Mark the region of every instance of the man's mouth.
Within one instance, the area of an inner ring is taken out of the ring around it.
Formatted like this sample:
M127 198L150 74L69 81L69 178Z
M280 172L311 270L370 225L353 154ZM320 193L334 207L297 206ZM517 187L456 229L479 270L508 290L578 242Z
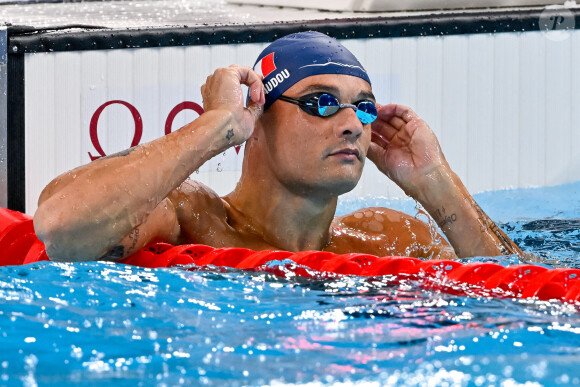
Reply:
M328 156L333 156L338 157L342 159L349 160L355 160L360 159L360 151L356 148L344 148L333 152Z

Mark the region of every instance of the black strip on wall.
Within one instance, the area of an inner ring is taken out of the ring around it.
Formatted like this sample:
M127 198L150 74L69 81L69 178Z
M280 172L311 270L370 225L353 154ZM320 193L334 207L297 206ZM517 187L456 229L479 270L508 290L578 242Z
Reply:
M7 96L8 106L7 119L8 125L7 142L8 148L7 152L8 174L8 208L13 210L25 212L25 133L24 110L25 106L24 91L24 55L9 55L8 62Z
M546 16L544 8L528 8L530 9L457 12L391 17L375 17L365 18L285 22L269 24L181 27L117 30L105 29L76 32L65 31L55 32L62 27L54 27L52 31L43 29L33 32L30 27L15 26L8 30L9 36L9 49L11 53L23 53L155 47L250 43L265 43L287 34L307 30L317 30L339 39L385 38L513 32L541 31L540 19ZM566 10L567 15L574 19L571 28L580 28L580 8L571 8ZM563 11L554 10L556 15Z

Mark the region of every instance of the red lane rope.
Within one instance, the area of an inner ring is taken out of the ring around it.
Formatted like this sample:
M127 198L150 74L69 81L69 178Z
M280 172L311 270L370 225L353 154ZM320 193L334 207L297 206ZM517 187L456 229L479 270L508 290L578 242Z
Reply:
M423 287L461 295L548 299L555 299L570 302L580 302L580 269L550 269L534 265L517 265L506 267L491 263L477 263L463 264L457 261L439 260L423 260L407 257L381 257L356 253L344 254L316 251L291 252L270 250L256 251L244 248L217 248L195 244L176 246L157 242L124 259L120 263L149 268L170 267L178 265L219 266L250 270L265 270L283 276L290 272L294 275L310 277L316 275L311 271L343 275L374 276L391 275L397 280L409 279L420 281ZM0 265L19 265L48 260L44 245L35 235L31 217L22 213L0 208ZM272 261L284 261L285 271L267 264ZM292 261L294 265L288 265L286 260Z

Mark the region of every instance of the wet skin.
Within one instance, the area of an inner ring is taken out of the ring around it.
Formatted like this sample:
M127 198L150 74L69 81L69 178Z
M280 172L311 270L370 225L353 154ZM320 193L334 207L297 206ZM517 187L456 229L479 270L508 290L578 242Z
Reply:
M427 224L411 216L386 208L363 209L349 215L334 217L337 196L352 190L360 179L371 139L371 125L362 125L352 109L343 109L331 117L322 118L309 115L297 106L278 100L258 121L253 134L247 141L243 175L234 192L220 199L210 188L195 182L186 182L169 197L175 209L181 229L179 243L200 243L215 246L232 246L256 249L281 249L295 251L308 249L323 250L341 253L357 252L378 255L399 255L419 257L455 257L452 249L440 235L430 230ZM298 97L314 92L327 92L338 97L341 102L355 104L363 100L375 100L369 84L360 79L348 76L319 75L307 78L290 88L284 95ZM315 218L323 224L311 225L306 215L302 224L298 221L298 226L314 238L291 232L297 227L293 219L285 220L288 210L300 212L307 208L319 215ZM285 244L284 235L272 235L287 232L295 239L301 240L302 244ZM276 205L262 205L264 198ZM284 202L298 202L294 207Z
M410 215L390 209L373 207L361 209L350 214L334 218L329 228L328 241L319 250L335 252L340 254L356 252L384 256L408 256L430 258L456 258L449 244L436 232L431 231L426 223ZM230 205L227 197L221 198L208 187L198 182L188 181L168 197L174 207L181 229L178 239L166 241L180 244L193 243L204 244L216 247L242 247L258 250L282 248L264 240L259 228L248 222L248 218Z

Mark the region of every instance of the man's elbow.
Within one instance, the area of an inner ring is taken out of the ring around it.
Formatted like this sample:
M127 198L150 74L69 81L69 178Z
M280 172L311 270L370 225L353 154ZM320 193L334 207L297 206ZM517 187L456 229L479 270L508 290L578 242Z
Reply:
M90 257L79 254L78 248L79 240L73 234L70 227L64 219L64 215L52 209L45 204L40 205L33 218L34 229L37 236L45 245L47 255L52 261L63 262L67 262L91 260Z

